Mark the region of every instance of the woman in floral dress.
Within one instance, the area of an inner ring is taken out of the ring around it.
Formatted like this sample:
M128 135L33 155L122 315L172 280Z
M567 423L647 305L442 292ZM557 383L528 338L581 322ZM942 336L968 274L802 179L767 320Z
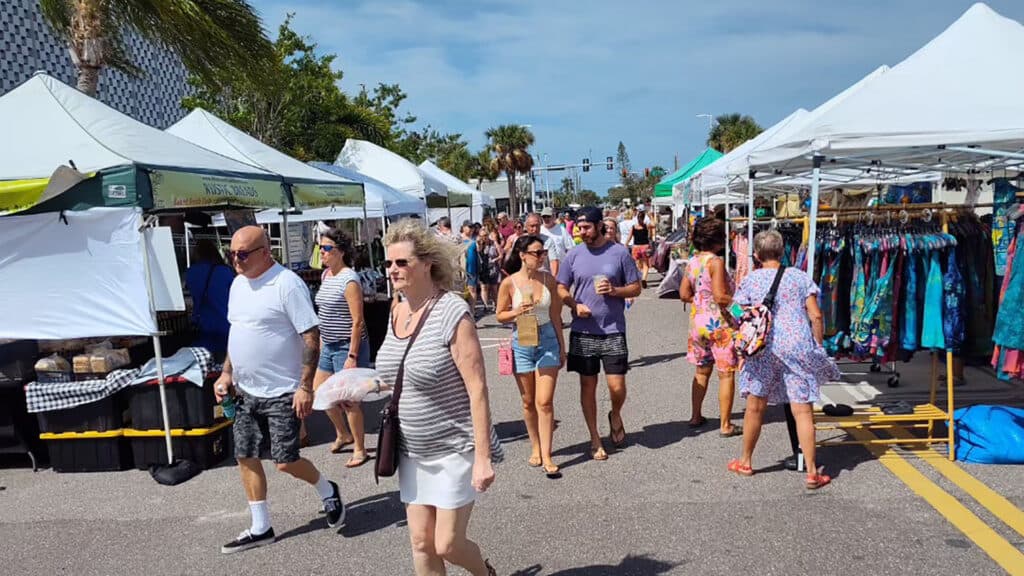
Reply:
M806 273L796 268L786 268L777 290L771 326L764 350L745 360L739 378L741 394L746 400L742 455L740 459L731 461L728 467L730 471L746 476L753 475L752 455L759 436L767 404L789 403L796 422L799 441L807 467L806 488L816 489L828 484L831 479L818 471L815 459L815 432L813 418L813 404L820 399L819 389L822 384L840 376L837 368L822 346L824 328L820 309L817 300L818 288ZM780 266L784 243L781 235L776 230L758 233L754 241L754 254L763 266L742 281L733 299L739 305L759 305L768 293Z
M726 244L724 221L710 217L700 220L694 227L692 242L697 252L688 260L686 272L680 287L681 301L691 303L687 355L689 361L697 367L692 384L692 416L688 424L694 428L702 426L708 421L700 414L712 371L717 369L719 377L720 435L724 437L739 435L743 429L733 425L730 419L735 392L734 379L738 359L734 344L734 332L720 310L731 305L733 286L725 267L723 259L719 256Z

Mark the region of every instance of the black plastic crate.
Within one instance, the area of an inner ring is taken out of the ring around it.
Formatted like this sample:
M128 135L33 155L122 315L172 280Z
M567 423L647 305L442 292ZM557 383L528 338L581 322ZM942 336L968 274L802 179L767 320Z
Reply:
M132 468L132 454L122 430L112 430L114 431L52 434L44 433L39 436L47 445L51 466L55 472L102 472L127 470Z
M224 421L211 428L188 430L172 430L172 449L175 460L189 460L196 463L204 470L211 468L233 455L233 437L232 422ZM166 443L163 430L150 430L142 431L127 428L125 435L130 442L135 468L145 469L154 464L162 465L167 464Z
M38 346L36 340L18 340L0 344L0 383L23 383L35 379L34 365L39 354Z
M189 429L208 428L215 423L217 404L213 388L213 380L207 379L201 388L190 382L174 382L165 384L170 429ZM146 430L163 429L164 425L158 384L144 384L131 387L129 405L131 427L136 430Z
M124 419L125 405L123 392L119 392L95 402L66 409L35 413L42 433L55 433L96 431L103 432L122 429L124 425Z

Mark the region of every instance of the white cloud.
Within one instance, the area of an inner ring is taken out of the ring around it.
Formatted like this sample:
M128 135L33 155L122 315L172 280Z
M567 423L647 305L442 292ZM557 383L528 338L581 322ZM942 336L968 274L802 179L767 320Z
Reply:
M882 64L894 65L954 21L972 2L965 0L883 2L722 0L710 3L640 0L542 1L367 0L362 2L255 0L268 28L274 31L287 12L295 12L295 30L313 37L325 51L337 53L346 91L397 81L408 94L407 109L441 130L463 132L475 147L483 144L483 131L493 125L516 122L533 125L538 150L558 162L578 161L591 148L596 159L612 153L619 139L626 143L636 167L659 164L670 166L673 153L681 153L681 163L701 149L707 125L694 114L738 112L753 114L765 127L799 107L813 107ZM1024 18L1024 6L1012 0L992 1L993 8L1016 19ZM603 185L608 175L592 173L592 180Z

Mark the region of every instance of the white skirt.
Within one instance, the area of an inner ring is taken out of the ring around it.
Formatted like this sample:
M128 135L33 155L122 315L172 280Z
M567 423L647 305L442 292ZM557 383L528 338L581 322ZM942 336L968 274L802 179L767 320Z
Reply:
M406 504L416 504L451 510L460 508L475 501L477 493L472 486L472 475L475 451L471 451L430 459L421 459L401 455L399 459L399 480L401 501Z

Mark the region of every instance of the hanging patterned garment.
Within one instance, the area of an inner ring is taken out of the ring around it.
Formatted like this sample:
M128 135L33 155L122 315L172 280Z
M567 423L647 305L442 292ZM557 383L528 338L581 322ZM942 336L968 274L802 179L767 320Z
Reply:
M884 349L883 362L895 361L897 357L900 343L900 327L902 320L900 309L902 302L902 295L903 281L905 276L906 248L905 240L901 237L897 241L899 245L894 252L896 260L894 270L892 290L890 299L891 305L891 325Z
M1005 276L1008 257L1008 247L1015 237L1016 225L1010 214L1012 208L1016 201L1016 193L1022 190L1012 184L1005 178L996 178L994 184L994 201L992 239L995 257L995 276Z
M906 272L905 306L903 310L903 319L901 326L900 346L903 351L916 351L919 346L920 325L919 308L919 259L917 254L909 253L907 257Z
M955 250L949 249L947 257L947 268L943 278L943 330L946 350L951 350L956 354L960 354L965 336L965 325L963 313L963 308L966 291L961 273L957 263Z
M829 337L834 336L838 331L838 324L839 294L838 285L840 264L845 243L845 238L839 237L830 240L823 244L823 253L825 265L823 267L820 285L819 300L819 306L822 311L824 323L824 336Z
M931 250L929 258L925 289L922 332L921 336L920 347L928 349L943 349L945 345L942 316L943 310L943 280L938 250Z
M867 281L862 249L854 243L852 247L854 255L854 280L850 300L850 337L854 343L867 341L867 331L863 321L867 298Z
M1000 297L1000 304L993 340L997 346L994 357L994 364L1000 379L1024 378L1024 357L1021 353L1024 349L1024 283L1024 261L1020 261L1021 257L1021 244L1024 230L1018 230L1016 237L1007 248L1008 259Z

